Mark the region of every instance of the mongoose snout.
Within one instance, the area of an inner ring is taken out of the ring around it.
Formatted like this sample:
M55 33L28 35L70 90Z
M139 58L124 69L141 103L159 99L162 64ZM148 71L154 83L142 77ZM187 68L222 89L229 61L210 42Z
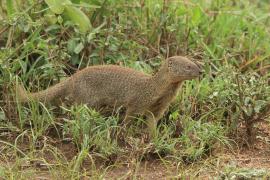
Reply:
M122 107L126 108L125 121L128 121L137 115L145 115L147 118L146 122L149 128L149 132L151 137L155 136L156 123L161 118L171 102L175 99L177 93L180 88L183 81L198 77L202 71L200 67L186 57L178 56L174 56L165 60L156 74L152 76L126 67L111 65L101 65L88 67L80 71L63 81L45 90L34 93L28 93L21 87L17 87L17 93L18 99L22 102L27 102L30 100L38 100L44 102L52 102L57 99L64 99L67 97L76 104L86 104L92 108L99 109L105 106L115 108Z

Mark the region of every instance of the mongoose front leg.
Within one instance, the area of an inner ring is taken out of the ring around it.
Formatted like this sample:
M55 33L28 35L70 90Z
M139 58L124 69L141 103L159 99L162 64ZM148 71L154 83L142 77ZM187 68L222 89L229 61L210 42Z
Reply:
M146 122L147 126L150 139L152 139L156 137L157 133L156 131L157 127L157 121L155 116L152 112L148 111L146 114Z
M157 124L158 122L162 117L165 112L168 108L169 107L169 103L173 98L173 96L168 96L170 97L169 99L166 95L165 97L161 98L155 103L150 107L150 111L146 112L146 116L147 118L146 120L149 132L150 137L151 139L155 137L156 137L157 133L156 131L157 129Z
M147 117L147 124L149 131L150 137L152 138L156 136L157 135L156 133L157 123L162 117L166 110L168 109L170 102L172 102L175 98L177 94L177 92L181 84L181 82L177 83L175 83L170 85L160 96L149 108L149 110L146 115Z
M158 122L162 117L166 109L164 108L165 109L160 109L153 112L149 111L146 114L146 118L147 116L146 122L148 130L148 131L150 138L151 139L155 138L157 135L157 124Z

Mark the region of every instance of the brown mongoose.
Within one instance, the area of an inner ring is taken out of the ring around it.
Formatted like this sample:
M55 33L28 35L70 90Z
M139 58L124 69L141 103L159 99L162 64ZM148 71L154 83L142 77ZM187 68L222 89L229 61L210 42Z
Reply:
M17 90L18 97L20 102L27 102L32 99L44 102L49 102L56 99L67 97L71 98L76 103L86 104L92 108L98 109L105 106L118 107L122 106L126 108L125 121L129 121L133 117L137 115L144 115L148 118L146 120L149 130L150 136L154 137L157 122L162 116L170 103L176 96L181 84L185 80L189 80L198 77L201 72L201 68L187 58L180 56L175 56L167 59L164 62L157 73L153 76L136 71L130 68L112 65L103 65L87 67L61 82L43 91L28 94L22 87L18 87Z

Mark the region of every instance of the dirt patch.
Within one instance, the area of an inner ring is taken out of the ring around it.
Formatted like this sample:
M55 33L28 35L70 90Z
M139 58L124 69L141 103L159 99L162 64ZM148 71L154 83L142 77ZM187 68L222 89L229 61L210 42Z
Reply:
M260 122L262 123L258 123L255 129L256 131L256 136L254 142L253 141L254 144L249 146L247 145L240 147L236 147L231 151L224 154L225 158L226 156L227 161L233 161L235 162L237 166L241 167L252 168L260 168L269 169L270 171L270 127L268 122Z
M165 165L162 161L158 160L153 160L155 161L146 161L139 163L131 165L132 164L125 165L118 167L114 167L109 170L105 177L107 179L120 179L118 178L129 179L135 178L142 179L164 179L170 177L175 177L177 176L177 172L176 167Z

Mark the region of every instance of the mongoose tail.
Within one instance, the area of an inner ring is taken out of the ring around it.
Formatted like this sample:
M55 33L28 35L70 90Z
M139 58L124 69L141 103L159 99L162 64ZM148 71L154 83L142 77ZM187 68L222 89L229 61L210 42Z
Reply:
M16 91L17 97L19 102L25 103L30 101L32 100L44 102L50 102L54 100L54 99L58 99L62 97L66 97L68 94L67 82L66 80L64 81L59 83L45 90L34 93L28 93L24 88L22 85L16 85Z

